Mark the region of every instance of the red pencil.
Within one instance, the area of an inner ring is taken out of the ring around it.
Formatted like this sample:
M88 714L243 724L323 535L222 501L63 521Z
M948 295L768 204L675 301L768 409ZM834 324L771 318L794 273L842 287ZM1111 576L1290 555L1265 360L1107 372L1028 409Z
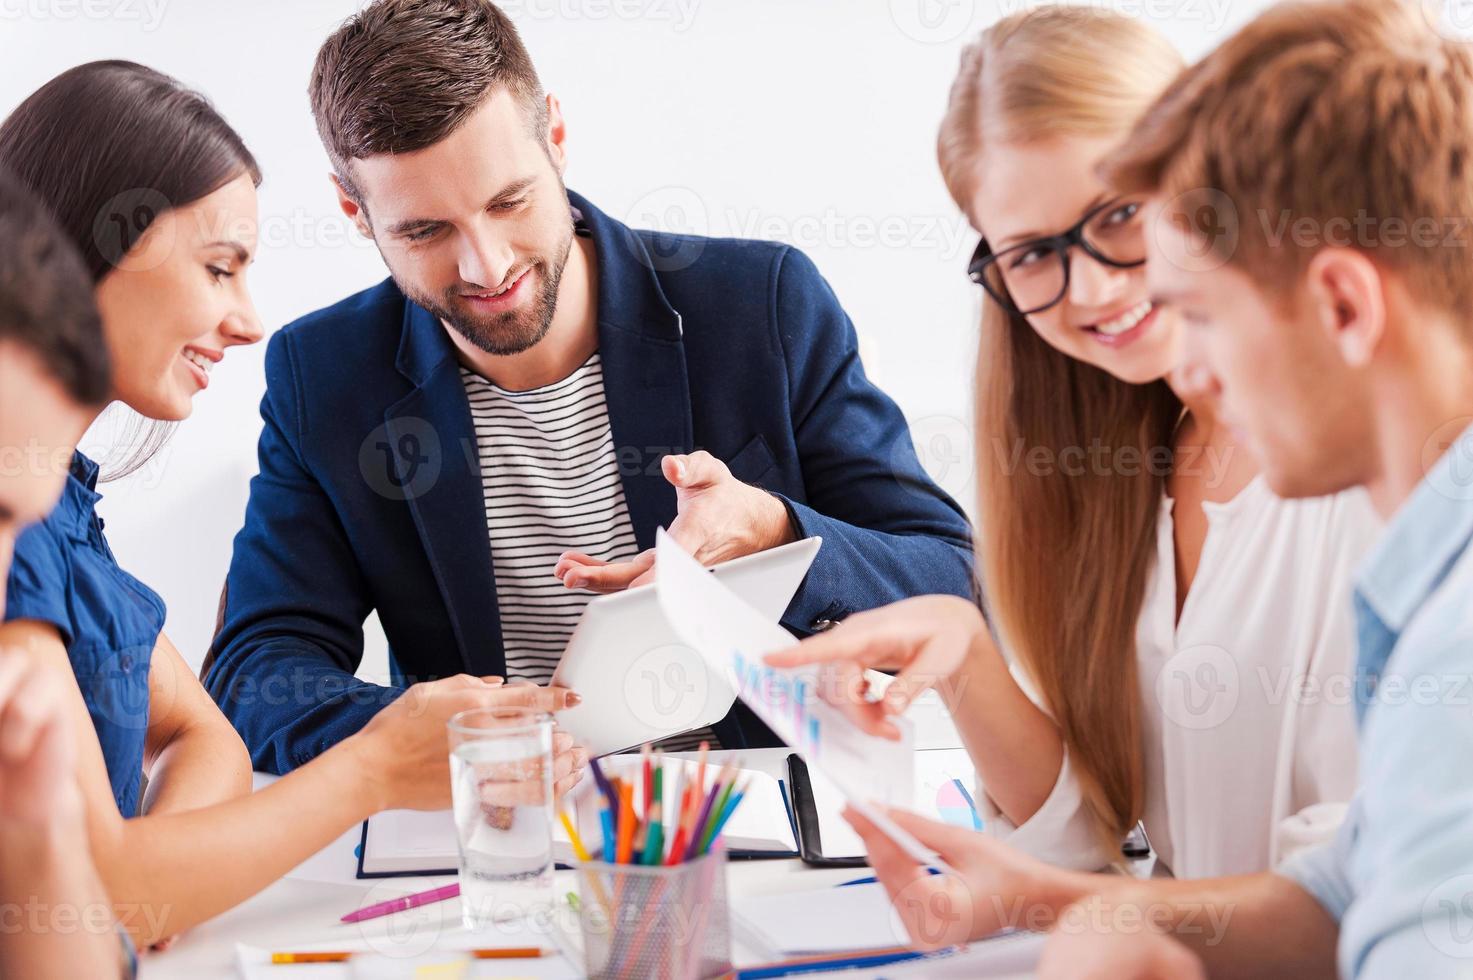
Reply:
M696 792L699 797L704 797L706 792L705 781L705 777L707 758L709 743L706 741L701 741L699 748L698 763L697 767L696 782L697 788Z
M683 788L677 818L676 831L672 841L670 852L666 861L666 865L674 865L681 862L684 851L684 846L689 834L689 822L691 818L693 791L694 783L686 782Z
M649 743L645 743L641 749L643 770L644 801L643 812L647 821L653 801L653 787L651 749Z

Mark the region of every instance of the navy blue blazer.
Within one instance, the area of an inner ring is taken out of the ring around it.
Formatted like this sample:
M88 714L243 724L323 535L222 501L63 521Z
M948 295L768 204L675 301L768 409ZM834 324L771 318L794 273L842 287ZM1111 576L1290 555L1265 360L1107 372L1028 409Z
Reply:
M473 425L452 342L437 319L387 281L285 326L269 340L258 477L253 478L244 526L237 536L205 683L245 740L257 769L281 773L305 763L360 728L409 683L461 673L503 674L504 657ZM781 496L801 536L822 535L824 546L782 622L797 636L807 635L824 621L924 593L973 594L969 527L961 509L930 480L917 460L901 410L864 377L852 324L808 257L781 244L666 235L632 230L570 193L582 233L591 235L597 256L598 332L610 418L630 517L641 549L677 515L675 492L660 473L662 456L704 449L725 461L736 477ZM362 623L376 610L390 645L394 687L379 687L353 678L363 652ZM776 743L773 736L740 704L715 728L725 747Z

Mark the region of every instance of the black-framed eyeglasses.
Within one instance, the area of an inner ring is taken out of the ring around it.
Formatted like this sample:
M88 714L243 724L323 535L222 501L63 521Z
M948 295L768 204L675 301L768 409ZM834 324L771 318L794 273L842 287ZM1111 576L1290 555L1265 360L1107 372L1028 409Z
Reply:
M1076 245L1098 263L1113 268L1134 268L1145 263L1145 238L1141 220L1142 198L1116 198L1090 209L1076 224L1060 234L1028 240L994 253L984 237L979 243L968 265L968 276L973 282L982 285L991 298L1010 313L1024 315L1040 312L1060 302L1068 291L1070 274L1069 250Z

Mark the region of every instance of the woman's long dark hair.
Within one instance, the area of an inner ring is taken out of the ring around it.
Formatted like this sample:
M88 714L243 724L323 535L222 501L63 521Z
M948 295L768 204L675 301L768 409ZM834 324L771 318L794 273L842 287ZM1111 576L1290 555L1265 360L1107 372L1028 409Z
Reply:
M95 284L102 281L161 213L196 202L246 173L259 186L261 170L240 137L204 97L169 76L133 62L113 60L87 63L65 71L31 94L0 125L0 162L50 208L64 232L76 245ZM166 442L172 426L138 420L133 428L138 448L107 478L116 479L138 470Z

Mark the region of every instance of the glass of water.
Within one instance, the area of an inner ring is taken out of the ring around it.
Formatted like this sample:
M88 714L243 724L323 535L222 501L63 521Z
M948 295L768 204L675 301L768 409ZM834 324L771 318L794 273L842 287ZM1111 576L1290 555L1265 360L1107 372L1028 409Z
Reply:
M459 878L464 924L476 931L499 919L518 918L551 905L553 893L553 717L529 708L480 708L455 714L448 723L453 809L460 855Z

